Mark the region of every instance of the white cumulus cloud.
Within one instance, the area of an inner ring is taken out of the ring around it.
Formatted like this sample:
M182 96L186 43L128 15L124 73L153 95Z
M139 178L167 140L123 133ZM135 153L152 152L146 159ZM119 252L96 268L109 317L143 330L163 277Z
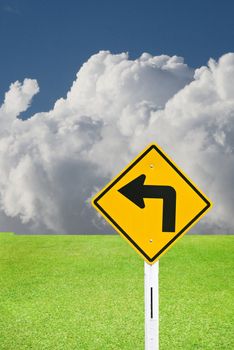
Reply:
M39 89L36 81L29 79L12 84L0 109L0 230L21 233L57 233L84 234L112 232L112 229L99 218L89 202L90 197L113 177L140 151L151 142L157 142L199 186L212 200L214 207L206 217L196 227L194 231L208 233L234 233L234 193L233 189L234 167L234 54L230 53L221 57L217 62L211 59L208 65L195 70L187 66L181 57L153 56L146 53L136 60L130 60L125 52L116 56L104 50L91 57L82 67L66 96L56 101L52 110L36 114L27 120L19 119L20 113L26 110Z

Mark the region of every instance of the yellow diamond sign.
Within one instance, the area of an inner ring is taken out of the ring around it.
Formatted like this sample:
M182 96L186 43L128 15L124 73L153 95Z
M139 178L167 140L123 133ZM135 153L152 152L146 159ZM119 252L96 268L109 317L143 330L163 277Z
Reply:
M158 145L152 144L139 155L114 179L103 189L96 196L92 202L94 206L104 217L132 246L148 263L152 264L156 261L181 237L200 219L211 206L210 202L207 198L197 187L172 161L162 150Z

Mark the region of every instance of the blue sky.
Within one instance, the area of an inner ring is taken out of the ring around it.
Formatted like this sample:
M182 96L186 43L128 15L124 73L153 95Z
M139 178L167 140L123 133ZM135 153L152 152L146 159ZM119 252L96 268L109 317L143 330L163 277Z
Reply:
M40 92L35 98L32 106L24 115L30 115L35 112L50 109L57 98L65 95L71 85L80 66L93 54L101 50L109 50L114 53L128 51L131 58L135 58L143 52L148 52L154 55L165 54L183 56L190 66L197 67L207 63L210 57L217 58L227 52L233 51L234 35L234 23L233 19L234 7L234 1L199 1L146 0L142 1L120 0L116 1L100 0L96 1L78 0L0 0L0 33L1 37L0 94L1 101L11 82L18 80L22 81L26 77L37 79L40 86Z
M94 0L0 0L1 69L0 100L5 100L0 109L0 166L1 170L0 187L0 230L27 233L109 233L110 228L100 221L90 203L91 197L114 176L150 142L156 142L198 186L214 204L213 208L196 228L196 232L217 233L234 233L234 207L233 186L234 160L234 38L234 1L170 1ZM29 118L37 112L42 112L37 117ZM194 68L205 67L197 70L194 76ZM16 118L25 119L24 123Z

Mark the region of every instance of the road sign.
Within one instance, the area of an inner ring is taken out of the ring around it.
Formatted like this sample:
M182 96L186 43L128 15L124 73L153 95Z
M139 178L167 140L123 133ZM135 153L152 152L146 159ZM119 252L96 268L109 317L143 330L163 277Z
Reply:
M93 200L93 205L104 217L132 246L150 265L156 261L181 237L200 219L211 206L210 202L207 198L197 187L173 162L158 145L152 144L139 155L114 179L103 189L99 192Z

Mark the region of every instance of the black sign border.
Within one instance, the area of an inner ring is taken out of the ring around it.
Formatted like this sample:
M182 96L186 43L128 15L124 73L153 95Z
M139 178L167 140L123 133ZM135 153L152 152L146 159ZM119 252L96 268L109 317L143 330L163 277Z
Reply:
M152 263L159 256L185 231L209 208L211 204L202 194L181 172L163 153L156 145L151 145L148 149L139 156L136 160L107 187L98 197L94 199L93 203L109 220L113 225L115 227L129 240L132 244L148 261ZM99 204L98 202L118 181L122 178L142 159L153 149L155 149L164 159L183 179L200 197L206 204L206 206L181 230L152 258L149 257L134 241L118 224Z

